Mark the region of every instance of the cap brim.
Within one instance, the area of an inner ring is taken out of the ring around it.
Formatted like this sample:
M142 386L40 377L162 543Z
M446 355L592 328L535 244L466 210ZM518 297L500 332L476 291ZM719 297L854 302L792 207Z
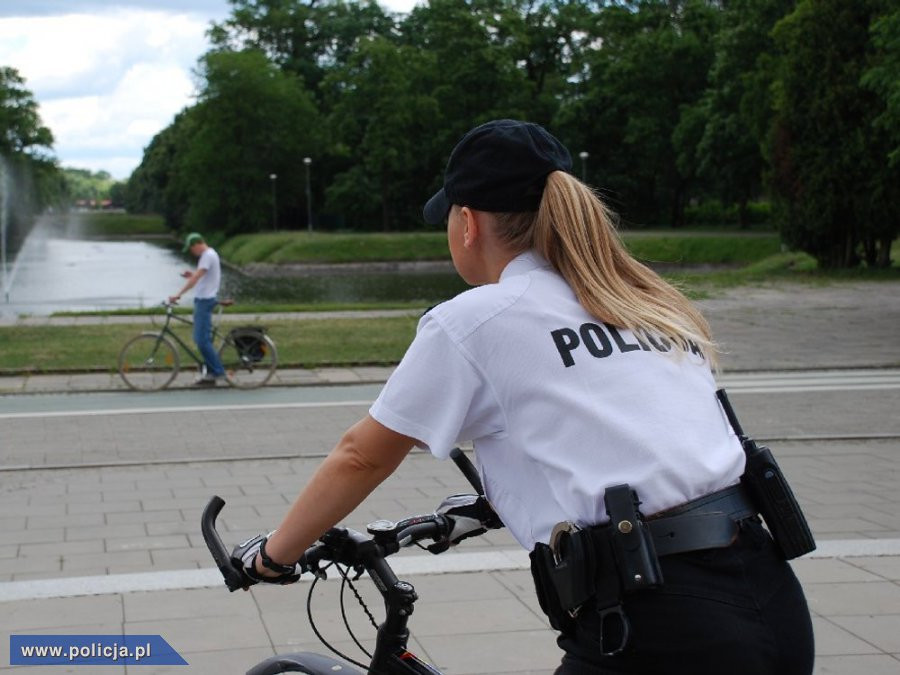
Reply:
M442 188L426 203L423 209L423 216L426 223L432 225L440 224L444 222L449 212L451 205L443 188Z

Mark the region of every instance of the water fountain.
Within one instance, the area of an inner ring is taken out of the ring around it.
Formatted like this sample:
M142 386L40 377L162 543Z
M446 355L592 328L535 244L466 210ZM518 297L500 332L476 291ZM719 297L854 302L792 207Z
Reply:
M7 177L8 173L5 160L0 154L0 270L2 270L2 275L0 279L6 303L9 304L9 292L7 274L7 239L9 200L9 189L7 183Z

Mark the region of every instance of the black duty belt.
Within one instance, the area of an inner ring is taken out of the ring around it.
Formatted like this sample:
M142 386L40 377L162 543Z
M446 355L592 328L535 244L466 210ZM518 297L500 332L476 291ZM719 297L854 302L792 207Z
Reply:
M653 515L647 518L646 523L652 534L657 556L663 556L704 549L725 547L731 545L737 537L739 521L757 515L758 511L751 503L749 497L741 484L737 484Z
M558 524L552 533L549 545L538 542L531 554L531 565L539 601L554 628L566 632L574 631L574 618L587 601L593 599L602 623L611 615L618 616L621 638L613 646L601 644L601 652L610 656L622 650L628 640L629 624L622 609L623 597L633 592L652 590L664 585L663 571L659 564L659 557L686 552L727 547L737 539L740 521L758 514L741 485L730 487L645 518L639 513L639 496L626 484L607 487L603 496L610 523L579 530L567 522Z

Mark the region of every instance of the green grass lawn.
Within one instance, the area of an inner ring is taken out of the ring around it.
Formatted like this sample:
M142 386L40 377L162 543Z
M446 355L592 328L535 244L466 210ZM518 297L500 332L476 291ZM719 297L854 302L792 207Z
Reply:
M225 260L240 266L252 263L330 263L394 261L449 260L445 232L383 233L360 233L348 234L334 233L276 232L240 235L227 240L218 250ZM679 263L688 265L707 264L743 264L759 260L780 250L780 240L775 233L747 234L731 231L721 233L701 232L641 232L623 234L626 245L635 256L644 261Z
M444 232L383 233L362 233L344 234L340 233L276 232L239 235L227 240L218 250L225 259L237 265L244 265L255 262L274 263L336 263L359 262L446 260L450 257Z
M398 362L414 336L417 319L413 317L364 319L280 320L253 322L266 326L278 349L279 365L309 367L336 365L385 364ZM115 372L119 351L132 336L152 328L147 323L74 326L0 326L0 373L81 371L88 370ZM181 328L178 333L189 345L193 344L188 330ZM182 364L192 368L193 361L183 354Z

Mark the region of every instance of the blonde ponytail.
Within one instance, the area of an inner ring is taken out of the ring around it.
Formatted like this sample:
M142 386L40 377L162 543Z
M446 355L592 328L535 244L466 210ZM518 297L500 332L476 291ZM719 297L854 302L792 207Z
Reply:
M557 170L548 176L541 204L536 214L497 214L497 235L514 250L533 248L543 255L568 282L582 306L597 319L635 332L672 338L686 349L693 343L703 351L714 367L717 353L708 324L702 315L683 294L653 271L633 258L624 247L616 230L614 215L593 191L569 174Z

